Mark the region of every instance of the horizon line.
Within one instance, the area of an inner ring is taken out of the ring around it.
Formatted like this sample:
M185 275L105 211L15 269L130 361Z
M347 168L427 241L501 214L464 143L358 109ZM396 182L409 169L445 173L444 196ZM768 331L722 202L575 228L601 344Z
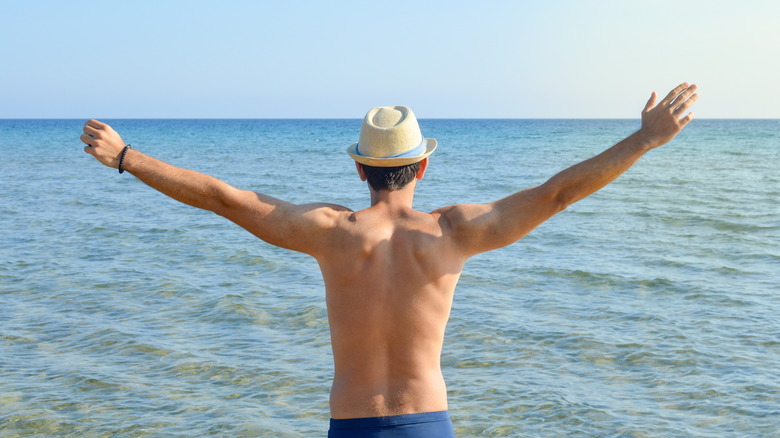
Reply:
M100 119L107 120L362 120L364 117L106 117ZM422 117L417 120L641 120L641 117ZM780 117L695 117L694 120L780 120ZM0 120L89 120L92 118L70 117L29 117L7 118L0 117Z

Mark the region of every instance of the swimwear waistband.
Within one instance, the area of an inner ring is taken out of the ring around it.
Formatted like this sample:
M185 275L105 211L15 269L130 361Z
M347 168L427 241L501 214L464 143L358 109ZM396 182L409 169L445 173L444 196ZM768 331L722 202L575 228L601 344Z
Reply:
M403 425L438 422L443 421L450 422L450 417L447 411L432 412L408 414L384 417L373 417L349 419L330 419L330 428L333 430L342 430L368 428L374 428L389 427Z

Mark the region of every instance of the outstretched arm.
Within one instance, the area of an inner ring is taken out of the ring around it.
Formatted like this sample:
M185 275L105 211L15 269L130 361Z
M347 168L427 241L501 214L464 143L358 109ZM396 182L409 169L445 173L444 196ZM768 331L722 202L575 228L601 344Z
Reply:
M697 99L696 86L684 83L674 89L661 101L657 103L657 94L653 92L642 113L642 125L639 131L598 155L562 171L540 186L519 192L491 204L479 205L457 205L441 210L453 230L453 237L467 256L504 246L515 242L556 213L597 191L615 179L633 165L648 151L672 140L693 118L693 113L684 114Z
M338 214L348 210L343 207L327 204L294 205L262 194L237 189L222 181L204 174L170 165L133 149L128 149L122 164L124 169L151 187L185 204L214 212L231 220L265 241L274 245L314 255L318 252L318 246L322 241L320 234L332 226ZM95 120L89 120L85 125L81 141L88 145L83 149L106 166L118 168L120 156L125 145L119 134L106 124Z

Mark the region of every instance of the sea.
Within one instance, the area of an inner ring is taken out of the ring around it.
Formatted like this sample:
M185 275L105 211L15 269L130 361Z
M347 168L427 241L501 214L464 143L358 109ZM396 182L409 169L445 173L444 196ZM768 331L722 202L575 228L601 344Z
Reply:
M458 437L780 437L780 120L695 120L669 144L650 152L611 185L561 212L513 245L474 257L467 263L456 292L441 359L451 414ZM83 152L79 137L85 120L0 120L0 437L325 437L332 364L323 282L314 259L268 245L215 214L180 204ZM236 186L297 203L332 202L357 210L369 206L368 191L344 150L357 139L361 120L132 120L106 120L133 148L174 165L206 173ZM417 187L415 208L426 211L456 203L486 203L542 183L564 168L595 155L639 129L639 120L422 120L423 133L440 141L426 176Z

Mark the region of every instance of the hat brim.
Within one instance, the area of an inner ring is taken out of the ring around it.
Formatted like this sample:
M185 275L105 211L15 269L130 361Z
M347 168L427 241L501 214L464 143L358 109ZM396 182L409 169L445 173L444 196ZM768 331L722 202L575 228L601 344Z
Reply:
M395 167L409 165L423 160L433 153L437 146L437 141L432 138L426 138L426 149L424 153L418 156L412 157L403 157L387 158L363 156L357 153L357 149L358 143L354 143L347 148L347 152L350 157L361 164L377 167Z

